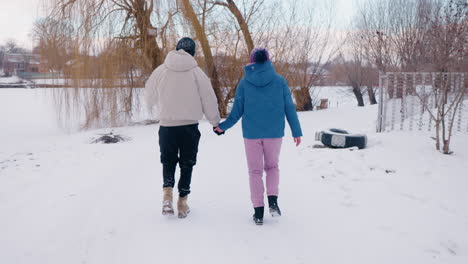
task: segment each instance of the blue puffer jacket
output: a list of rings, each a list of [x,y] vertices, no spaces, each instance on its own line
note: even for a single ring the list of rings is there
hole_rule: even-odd
[[[287,82],[283,77],[276,73],[273,66],[270,61],[260,64],[258,63],[249,65],[244,68],[245,72],[245,77],[241,80],[237,89],[233,108],[227,119],[218,125],[222,130],[226,130],[230,128],[242,117],[243,137],[249,139],[272,138],[279,138],[284,136],[285,122],[285,116],[292,131],[293,137],[301,137],[302,133],[299,121]]]

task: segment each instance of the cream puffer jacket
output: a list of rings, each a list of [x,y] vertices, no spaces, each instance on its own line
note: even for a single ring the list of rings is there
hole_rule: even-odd
[[[145,88],[145,95],[147,103],[150,108],[156,107],[157,113],[161,126],[178,126],[198,123],[198,121],[202,119],[204,114],[212,126],[217,126],[220,120],[217,101],[210,80],[206,75],[198,66],[194,58],[189,54],[182,50],[169,52],[163,64],[155,69],[146,83]]]

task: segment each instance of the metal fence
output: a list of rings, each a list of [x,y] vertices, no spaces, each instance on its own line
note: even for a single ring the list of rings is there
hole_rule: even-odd
[[[30,72],[17,72],[16,75],[21,78],[24,79],[28,80],[39,79],[52,79],[63,78],[63,74],[59,73],[48,73]]]
[[[448,114],[450,116],[454,116],[453,132],[468,132],[468,92],[465,76],[468,73],[458,72],[389,72],[379,76],[379,91],[380,103],[378,112],[377,127],[377,132],[381,132],[398,130],[403,131],[432,131],[434,129],[434,122],[430,112],[437,113],[437,106],[441,101],[441,95],[439,87],[444,84],[447,92],[442,102],[448,106],[455,100],[459,100],[461,95],[461,103],[454,113],[452,108]]]

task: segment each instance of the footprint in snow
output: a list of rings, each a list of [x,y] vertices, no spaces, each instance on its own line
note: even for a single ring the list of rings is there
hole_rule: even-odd
[[[448,240],[447,241],[443,241],[439,244],[444,248],[452,255],[457,255],[458,246],[457,245],[454,241]]]

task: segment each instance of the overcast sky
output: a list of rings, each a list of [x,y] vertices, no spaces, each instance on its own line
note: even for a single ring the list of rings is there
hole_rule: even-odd
[[[40,17],[43,13],[42,10],[42,4],[44,0],[0,0],[0,44],[2,44],[9,39],[14,39],[22,46],[29,49],[32,49],[31,31],[34,21]],[[353,6],[353,0],[337,0],[337,18],[345,22],[351,16],[354,9]]]
[[[31,48],[31,41],[28,35],[30,34],[33,23],[39,15],[39,7],[43,0],[0,0],[0,43],[2,43],[9,39],[14,39],[20,43],[23,46],[27,48]]]

